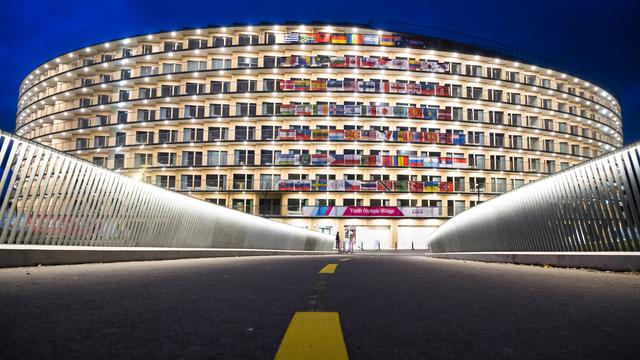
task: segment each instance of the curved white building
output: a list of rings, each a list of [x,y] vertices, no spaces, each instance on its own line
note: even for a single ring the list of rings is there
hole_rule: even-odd
[[[44,63],[27,76],[20,87],[16,133],[145,181],[226,206],[326,233],[354,233],[358,246],[366,248],[422,248],[428,233],[452,215],[500,193],[622,146],[622,124],[619,104],[611,94],[594,84],[569,74],[503,56],[486,49],[435,38],[357,27],[306,24],[215,27],[144,35],[98,44],[70,52]]]

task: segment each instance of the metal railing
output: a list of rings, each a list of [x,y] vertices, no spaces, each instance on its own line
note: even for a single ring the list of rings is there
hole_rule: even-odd
[[[626,147],[511,191],[468,210],[453,218],[444,224],[429,237],[429,246],[432,252],[556,251],[640,251],[640,142]]]
[[[323,234],[235,211],[138,181],[8,133],[0,132],[0,244],[59,245],[138,247],[215,248],[289,250],[327,250],[332,248],[333,238]]]

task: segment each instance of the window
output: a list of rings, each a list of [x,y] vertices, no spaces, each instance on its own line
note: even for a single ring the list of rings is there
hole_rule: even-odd
[[[254,103],[236,103],[236,116],[256,116],[256,104]]]
[[[128,101],[130,96],[130,94],[129,90],[119,90],[119,101]]]
[[[197,83],[187,83],[185,87],[185,91],[187,95],[203,94],[205,91],[205,84]]]
[[[203,137],[204,129],[189,128],[185,128],[184,130],[183,137],[183,141],[186,142],[195,142],[193,141],[201,142],[203,141]]]
[[[258,65],[258,58],[252,57],[247,57],[239,56],[238,59],[238,68],[256,68]]]
[[[218,116],[227,117],[229,116],[229,105],[227,104],[210,104],[209,109],[209,116],[212,117]]]
[[[80,128],[87,128],[89,125],[89,119],[87,118],[79,118],[77,121],[77,127]]]
[[[151,131],[136,131],[136,137],[135,135],[136,143],[139,144],[151,144],[153,143],[154,133]]]
[[[181,72],[182,70],[182,66],[181,64],[165,63],[163,64],[162,65],[162,73],[164,74],[176,72]]]
[[[122,132],[117,132],[116,134],[115,141],[115,145],[118,146],[122,146],[126,145],[126,133]]]
[[[262,115],[274,115],[280,113],[281,104],[279,103],[264,102],[262,105]]]
[[[184,166],[202,166],[202,152],[190,151],[183,151],[182,154],[182,161],[181,165]]]
[[[142,45],[141,54],[143,54],[144,55],[153,53],[153,46],[148,44],[144,44]]]
[[[277,87],[278,80],[276,79],[263,79],[263,86],[262,90],[265,91],[274,91],[278,90],[278,85]]]
[[[482,67],[479,65],[466,65],[466,73],[469,77],[470,76],[482,77]]]
[[[261,126],[261,140],[273,140],[278,138],[278,133],[281,126],[273,125],[265,125]]]
[[[263,67],[268,68],[272,68],[277,67],[278,62],[277,61],[277,57],[273,56],[265,56],[263,60]]]
[[[204,116],[204,106],[189,105],[185,105],[184,116],[186,118],[203,118]]]
[[[461,63],[451,63],[451,74],[458,75],[462,75],[462,67]]]
[[[232,202],[232,208],[235,210],[240,211],[251,214],[252,212],[252,200],[250,199],[233,199]]]
[[[121,69],[120,74],[121,72],[120,79],[130,79],[131,75],[131,69]]]
[[[252,190],[253,188],[253,174],[233,174],[233,189],[236,190]]]
[[[307,205],[307,199],[293,198],[289,198],[287,201],[287,210],[289,215],[301,215],[302,213],[302,208]]]
[[[501,155],[491,155],[490,158],[491,166],[491,170],[506,170],[506,157]]]
[[[208,130],[208,141],[227,140],[228,136],[228,128],[220,127],[209,127]]]
[[[281,178],[282,177],[278,174],[260,174],[260,190],[277,190],[278,186],[278,183]]]
[[[236,126],[235,129],[235,140],[237,141],[254,140],[255,138],[255,127],[245,126]]]
[[[268,32],[266,32],[264,36],[264,43],[267,44],[275,44],[277,40],[276,33]]]
[[[170,41],[165,41],[163,45],[165,46],[163,48],[164,52],[168,52],[182,50],[183,46],[182,42]]]
[[[255,151],[253,150],[234,150],[234,165],[254,165],[255,159]]]
[[[212,69],[227,69],[231,68],[231,59],[221,59],[215,58],[211,60],[212,65]]]
[[[467,87],[467,98],[474,99],[482,99],[482,95],[483,89],[479,87]]]
[[[125,166],[125,159],[124,154],[114,154],[114,169],[123,169]]]
[[[152,166],[152,160],[153,156],[152,154],[136,153],[134,155],[134,166],[135,168],[139,168],[145,166]]]
[[[207,39],[194,39],[190,38],[189,40],[188,38],[188,49],[192,49],[205,48],[208,46],[208,42]]]
[[[483,146],[484,144],[484,132],[473,131],[469,131],[468,134],[467,142],[470,144],[480,145]]]
[[[85,149],[88,148],[89,144],[89,139],[87,138],[77,138],[76,141],[76,149],[79,150]]]
[[[211,150],[207,151],[207,165],[210,166],[216,166],[227,165],[227,151],[214,150]]]
[[[492,185],[492,192],[494,192],[503,193],[507,191],[506,183],[506,179],[504,178],[493,178],[491,179]]]
[[[105,136],[95,136],[94,139],[94,147],[102,147],[106,146],[106,142],[107,137]]]
[[[227,176],[226,175],[216,174],[207,174],[206,177],[206,189],[215,191],[222,190],[226,190],[226,180]]]
[[[156,175],[156,186],[172,190],[175,190],[175,176],[171,175]]]
[[[146,66],[141,66],[140,71],[140,75],[142,76],[146,76],[157,75],[158,73],[158,67]]]
[[[179,108],[161,107],[160,110],[160,118],[161,120],[172,119],[178,119],[179,117]]]
[[[166,97],[175,95],[179,95],[180,91],[180,89],[178,85],[162,85],[161,88],[161,96]]]
[[[166,143],[177,142],[178,135],[178,131],[176,130],[172,130],[160,129],[158,133],[158,137],[159,143],[163,144]]]
[[[107,157],[93,157],[92,159],[92,163],[96,165],[106,167],[107,163]]]
[[[511,167],[510,170],[513,171],[517,171],[519,172],[524,171],[524,159],[521,157],[510,157],[510,163]]]
[[[274,165],[276,162],[281,152],[280,150],[270,150],[263,149],[260,153],[260,164],[263,165]]]
[[[230,91],[230,82],[224,81],[211,81],[210,84],[210,92],[214,94],[225,93],[231,92]]]
[[[201,175],[185,174],[181,175],[181,180],[180,189],[183,190],[199,190],[201,186]]]
[[[259,43],[258,39],[258,35],[240,34],[238,37],[238,45],[248,45],[257,44]]]
[[[256,91],[257,81],[255,80],[248,80],[238,79],[236,85],[236,91],[239,92],[252,92]]]
[[[259,215],[266,216],[275,216],[281,214],[281,199],[276,199],[260,198],[259,201]]]
[[[469,154],[468,156],[469,166],[476,169],[485,169],[485,155],[483,154]]]
[[[481,109],[467,109],[467,120],[469,121],[484,122],[484,115],[483,117],[484,111]]]
[[[206,61],[198,61],[188,60],[187,63],[187,71],[201,71],[206,70]]]

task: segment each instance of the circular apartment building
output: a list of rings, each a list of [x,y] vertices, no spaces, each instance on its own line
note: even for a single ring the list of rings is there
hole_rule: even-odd
[[[620,108],[613,96],[599,86],[566,73],[499,54],[490,50],[436,38],[359,27],[300,24],[216,27],[141,35],[79,49],[44,63],[26,77],[19,90],[16,134],[145,181],[228,207],[323,232],[349,234],[361,248],[424,248],[427,235],[447,218],[496,195],[622,146],[622,126]]]

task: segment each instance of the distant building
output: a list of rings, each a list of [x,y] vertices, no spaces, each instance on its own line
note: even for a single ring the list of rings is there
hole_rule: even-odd
[[[564,73],[499,55],[491,50],[435,38],[363,28],[306,24],[215,27],[144,35],[102,43],[68,53],[39,66],[21,83],[16,133],[136,178],[225,206],[323,232],[355,233],[358,248],[424,248],[427,234],[450,217],[477,203],[534,180],[622,146],[621,108],[611,94],[596,85]]]

